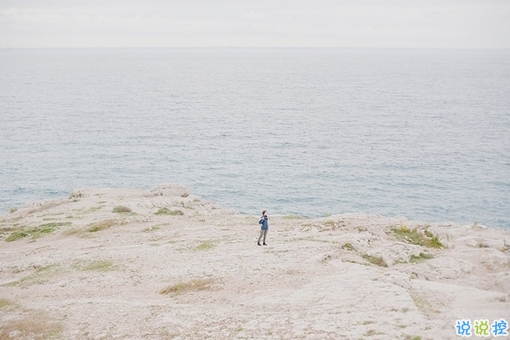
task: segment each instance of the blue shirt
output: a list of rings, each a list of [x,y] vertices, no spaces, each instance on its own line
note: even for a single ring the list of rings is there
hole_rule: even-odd
[[[261,224],[261,229],[264,230],[268,230],[268,220],[267,216],[262,216],[259,221],[259,224]]]

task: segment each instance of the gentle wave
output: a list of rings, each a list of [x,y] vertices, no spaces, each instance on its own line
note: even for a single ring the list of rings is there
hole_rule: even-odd
[[[510,228],[510,51],[290,49],[133,49],[99,50],[0,50],[0,93],[1,143],[0,210],[5,211],[29,201],[68,196],[73,189],[81,187],[118,187],[151,188],[161,183],[182,182],[194,193],[245,213],[256,214],[264,208],[279,214],[298,214],[312,217],[345,212],[362,212],[393,216],[399,214],[425,221],[475,222]]]

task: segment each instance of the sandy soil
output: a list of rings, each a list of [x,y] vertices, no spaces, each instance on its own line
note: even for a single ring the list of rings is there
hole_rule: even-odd
[[[272,216],[270,207],[260,207],[269,210],[270,228],[266,246],[256,246],[259,231],[258,216],[242,215],[190,194],[186,188],[178,185],[165,185],[152,190],[91,189],[76,190],[65,199],[29,204],[0,218],[0,339],[414,339],[456,339],[456,320],[505,319],[510,322],[510,232],[478,225],[429,224],[409,221],[404,217],[386,218],[373,215],[346,214],[310,219],[288,216]],[[113,212],[119,206],[129,208],[132,212]]]

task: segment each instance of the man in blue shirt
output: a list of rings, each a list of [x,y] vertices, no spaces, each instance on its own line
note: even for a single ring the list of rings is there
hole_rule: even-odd
[[[261,246],[260,242],[263,236],[263,245],[267,246],[266,241],[266,237],[268,230],[268,221],[267,212],[265,209],[262,213],[262,215],[259,221],[259,223],[261,226],[261,230],[257,245]]]

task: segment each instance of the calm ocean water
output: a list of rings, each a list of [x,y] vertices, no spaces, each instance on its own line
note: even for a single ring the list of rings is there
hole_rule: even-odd
[[[296,214],[314,217],[332,213],[361,212],[392,216],[401,214],[411,219],[432,222],[481,223],[491,226],[510,228],[510,50],[502,50],[221,49],[138,49],[16,50],[3,49],[0,53],[0,210],[2,214],[26,202],[68,196],[73,189],[83,187],[115,187],[152,188],[158,184],[178,182],[188,186],[193,193],[245,213],[257,214],[264,208],[272,214]]]

